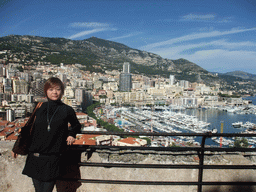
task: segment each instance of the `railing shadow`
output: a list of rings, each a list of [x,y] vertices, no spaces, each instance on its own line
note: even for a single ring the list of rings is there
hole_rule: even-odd
[[[252,185],[239,185],[227,186],[219,185],[217,186],[204,186],[202,191],[205,192],[256,192],[255,186],[254,188]],[[239,182],[241,181],[239,180],[233,180],[234,183]],[[248,182],[254,182],[254,181],[249,179],[249,180],[245,181]]]
[[[81,182],[77,181],[70,181],[67,179],[77,179],[77,180],[81,179],[81,175],[80,170],[78,163],[81,162],[81,152],[77,151],[72,151],[68,150],[62,155],[61,170],[61,177],[56,182],[56,186],[57,192],[76,192],[79,187],[81,186]]]

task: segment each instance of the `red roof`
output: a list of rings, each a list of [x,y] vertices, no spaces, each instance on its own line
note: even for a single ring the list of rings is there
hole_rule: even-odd
[[[80,135],[80,138],[75,141],[74,145],[96,145],[96,140],[92,139],[95,137],[100,136],[98,135],[91,135],[83,134],[85,135]]]
[[[14,132],[16,128],[15,126],[11,127],[7,127],[9,126],[5,127],[0,133],[0,136],[8,137],[10,134],[14,133]],[[16,137],[15,141],[17,139]]]
[[[121,142],[131,144],[137,144],[135,143],[139,144],[136,140],[136,138],[129,137],[124,139],[123,139],[118,142]]]
[[[18,137],[14,131],[13,133],[7,136],[6,139],[7,140],[17,140],[17,136]]]
[[[7,125],[9,121],[5,120],[4,121],[0,121],[0,126],[6,126]]]
[[[76,114],[77,116],[82,115],[82,116],[87,115],[86,113],[78,112],[76,112]]]

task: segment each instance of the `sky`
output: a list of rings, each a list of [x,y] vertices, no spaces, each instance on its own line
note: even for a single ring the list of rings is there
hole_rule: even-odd
[[[181,58],[188,60],[211,72],[217,72],[224,73],[239,70],[256,75],[256,0],[0,0],[0,37],[11,35],[30,35],[48,37],[60,37],[75,40],[81,40],[90,38],[92,36],[124,44],[132,48],[157,54],[164,58],[175,60]]]

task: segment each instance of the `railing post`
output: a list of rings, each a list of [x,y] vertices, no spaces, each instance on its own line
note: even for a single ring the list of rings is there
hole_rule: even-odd
[[[200,168],[199,166],[198,181],[198,192],[202,192],[202,186],[201,182],[202,183],[203,176],[203,172],[204,156],[204,151],[206,136],[205,134],[202,138],[201,148],[199,152],[199,162]]]

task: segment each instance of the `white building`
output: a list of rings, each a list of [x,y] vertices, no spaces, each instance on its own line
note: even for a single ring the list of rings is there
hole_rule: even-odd
[[[64,95],[68,98],[74,98],[75,95],[74,90],[71,86],[67,86],[64,91]]]
[[[129,137],[124,139],[118,140],[114,140],[112,144],[114,146],[145,146],[147,145],[147,141],[143,139]]]
[[[174,85],[175,81],[175,76],[174,75],[170,75],[169,79],[170,81],[170,85]]]

